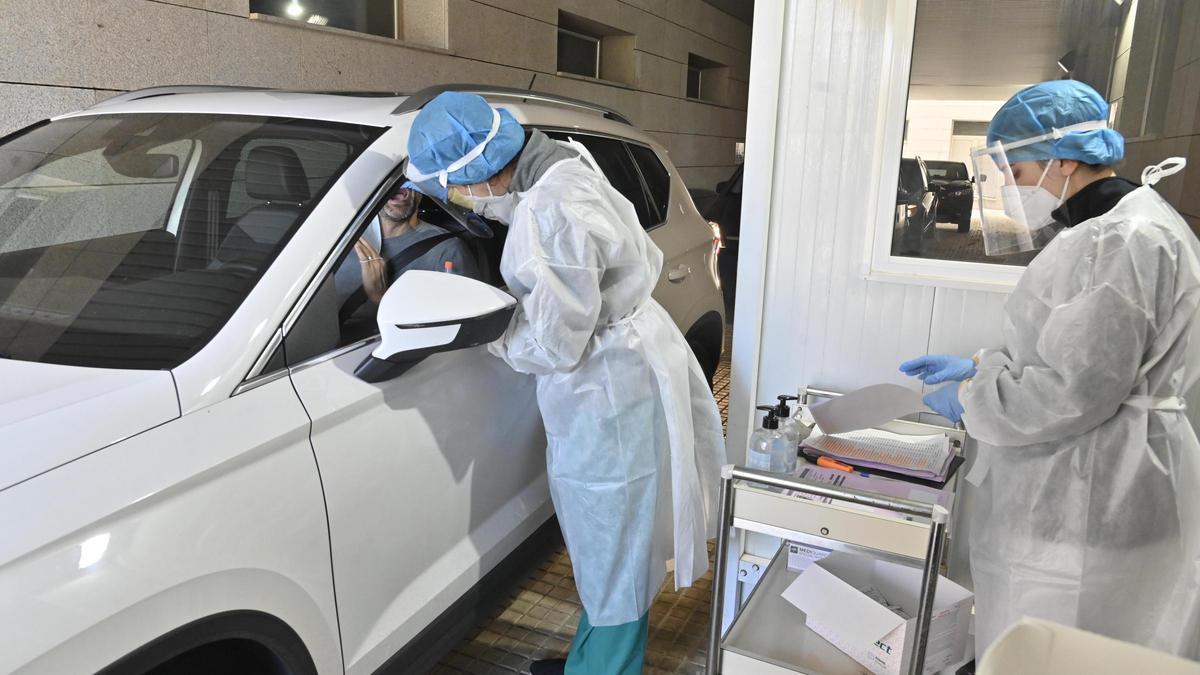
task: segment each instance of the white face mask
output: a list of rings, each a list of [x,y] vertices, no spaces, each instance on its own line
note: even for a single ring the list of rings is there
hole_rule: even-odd
[[[465,194],[453,189],[449,191],[449,197],[451,202],[489,219],[498,221],[506,225],[511,225],[511,220],[516,204],[516,194],[509,192],[498,194],[493,192],[489,183],[485,183],[488,190],[488,196],[474,195],[472,186],[466,186],[467,193]]]
[[[497,221],[505,225],[511,225],[517,202],[516,194],[511,192],[487,197],[475,197],[473,211],[486,218]]]
[[[1057,197],[1047,191],[1042,185],[1051,165],[1048,163],[1037,185],[1032,186],[1022,185],[1004,185],[1001,190],[1001,197],[1006,215],[1018,222],[1024,222],[1031,233],[1053,223],[1053,213],[1064,201],[1069,185],[1069,176],[1064,183],[1062,194]]]

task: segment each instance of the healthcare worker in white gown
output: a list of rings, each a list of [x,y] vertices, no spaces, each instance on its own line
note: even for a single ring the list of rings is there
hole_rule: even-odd
[[[1196,385],[1200,370],[1200,244],[1184,220],[1151,186],[1179,168],[1183,160],[1173,159],[1143,173],[1141,185],[1116,177],[1111,167],[1123,158],[1123,137],[1106,127],[1109,107],[1098,93],[1078,81],[1053,81],[1026,88],[1001,108],[988,127],[988,147],[975,152],[977,177],[990,170],[1003,174],[1005,219],[983,214],[985,243],[996,252],[1013,253],[1050,241],[1029,265],[1003,309],[1003,347],[981,350],[972,358],[932,354],[906,363],[900,368],[930,384],[956,382],[928,394],[926,404],[950,420],[962,419],[980,450],[967,480],[977,486],[970,535],[971,568],[975,586],[978,654],[1023,615],[1046,619],[1194,659],[1200,658],[1200,443],[1185,413],[1185,395]]]
[[[581,144],[556,142],[537,131],[527,133],[505,109],[494,109],[478,95],[450,92],[435,97],[417,116],[410,131],[408,177],[429,193],[447,192],[450,200],[510,226],[501,262],[501,275],[520,304],[510,327],[492,351],[517,371],[536,375],[538,400],[548,438],[547,467],[551,491],[585,610],[567,660],[535,662],[532,673],[640,674],[647,638],[648,610],[665,577],[667,560],[673,559],[676,586],[689,586],[708,570],[707,539],[715,533],[716,491],[725,448],[718,409],[700,366],[666,311],[650,296],[662,271],[662,254],[643,229],[630,202],[612,187]]]

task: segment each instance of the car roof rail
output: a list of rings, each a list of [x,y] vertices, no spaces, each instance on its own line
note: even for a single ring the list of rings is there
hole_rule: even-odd
[[[451,91],[473,93],[486,97],[511,98],[584,109],[599,113],[606,118],[630,126],[634,126],[624,115],[610,108],[598,104],[554,94],[517,88],[475,84],[448,84],[427,87],[412,94],[399,106],[392,113],[398,115],[422,109],[434,98],[441,93]]]
[[[259,87],[224,85],[168,85],[149,87],[119,94],[94,104],[91,108],[112,104],[170,95],[197,93],[240,92],[249,91],[269,91],[271,88]]]

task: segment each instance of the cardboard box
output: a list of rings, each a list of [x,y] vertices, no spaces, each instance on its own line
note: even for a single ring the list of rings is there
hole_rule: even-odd
[[[808,567],[784,593],[783,597],[805,613],[807,626],[876,675],[899,675],[907,636],[915,627],[922,575],[922,570],[859,555],[836,552]],[[933,673],[960,662],[967,645],[974,594],[944,577],[939,576],[923,673]],[[890,603],[904,614],[898,614],[882,602]]]
[[[821,560],[830,555],[831,550],[807,544],[794,542],[787,542],[788,551],[787,566],[788,570],[794,572],[803,572],[814,562]]]

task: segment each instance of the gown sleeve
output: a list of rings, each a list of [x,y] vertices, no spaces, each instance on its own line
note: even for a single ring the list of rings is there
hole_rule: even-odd
[[[511,227],[505,255],[515,255],[513,267],[514,285],[529,290],[521,298],[513,319],[504,336],[490,347],[491,352],[501,358],[516,371],[531,374],[545,374],[571,371],[581,361],[596,330],[602,303],[600,284],[602,269],[599,252],[586,219],[598,216],[592,210],[570,205],[561,205],[538,213],[529,210],[531,223],[515,224]]]
[[[1006,349],[982,351],[977,374],[963,385],[960,395],[968,431],[976,438],[993,445],[1018,446],[1058,441],[1092,430],[1113,416],[1134,389],[1149,340],[1153,339],[1154,302],[1159,266],[1139,258],[1134,252],[1126,251],[1120,256],[1106,257],[1104,270],[1093,271],[1093,280],[1069,298],[1059,300],[1041,324],[1032,317],[1009,316],[1015,330],[1037,333],[1037,359],[1022,359],[1033,363],[1018,367]]]

